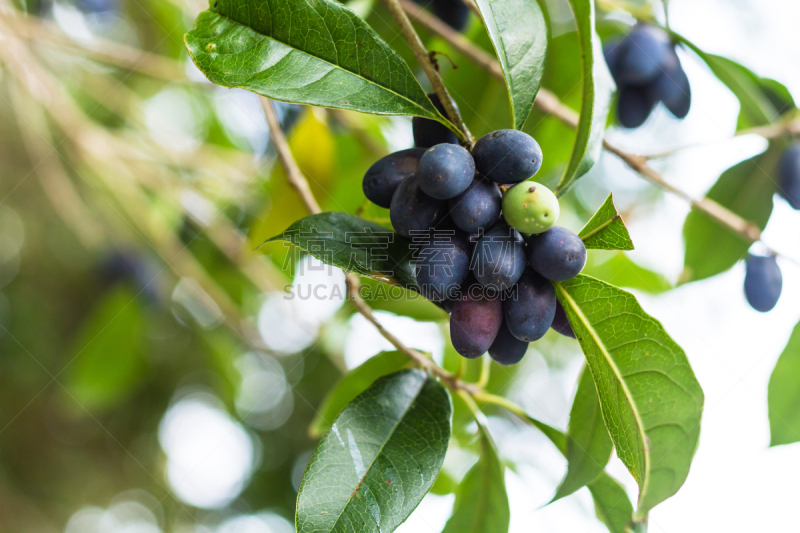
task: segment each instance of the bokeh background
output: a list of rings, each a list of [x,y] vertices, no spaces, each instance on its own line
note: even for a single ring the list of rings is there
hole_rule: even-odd
[[[295,492],[316,440],[309,430],[325,394],[343,374],[391,346],[344,300],[344,275],[280,244],[252,248],[306,214],[276,162],[261,104],[254,94],[211,86],[188,59],[181,38],[207,4],[202,0],[0,0],[0,532],[87,533],[292,533]],[[800,314],[800,266],[783,259],[784,295],[774,311],[762,315],[748,308],[742,292],[743,264],[709,280],[675,287],[683,267],[682,225],[689,206],[644,181],[608,153],[565,199],[561,223],[576,231],[612,191],[637,247],[629,254],[591,252],[587,272],[629,289],[685,349],[707,397],[701,442],[684,489],[651,513],[650,529],[656,532],[791,530],[800,518],[800,446],[770,448],[765,391],[770,372]],[[668,180],[700,198],[725,168],[765,150],[767,141],[755,135],[734,137],[739,103],[696,56],[684,51],[680,56],[692,84],[693,110],[680,122],[660,107],[639,131],[608,130],[611,140],[640,155],[671,153],[652,162]],[[387,211],[365,204],[359,181],[367,168],[384,153],[412,146],[411,121],[279,104],[277,110],[295,156],[325,210],[347,211],[387,224]],[[705,50],[737,60],[759,75],[779,80],[800,100],[800,4],[792,0],[670,0],[670,26]],[[602,531],[586,489],[544,509],[565,470],[565,462],[542,435],[499,413],[490,413],[490,427],[506,464],[513,531]],[[490,389],[513,398],[542,420],[564,429],[582,360],[577,343],[550,333],[513,369],[494,366]],[[438,50],[442,72],[475,135],[509,126],[505,88],[434,37],[421,32],[429,49]],[[428,302],[406,297],[394,301],[372,298],[380,320],[410,346],[427,351],[449,369],[459,364],[446,335],[446,315]],[[474,429],[465,410],[456,403],[453,440],[440,481],[401,530],[405,533],[441,531],[453,504],[452,488],[475,460]],[[555,21],[544,84],[576,110],[580,101],[577,48],[567,3],[548,0]],[[554,120],[535,114],[526,126],[545,149],[541,180],[554,185],[570,150],[573,134]],[[787,256],[800,259],[800,214],[778,199],[764,239]],[[413,59],[386,9],[371,0],[349,1],[410,63]],[[614,27],[634,21],[617,1],[599,3],[601,23]],[[465,34],[478,45],[490,49],[482,26],[474,19]],[[635,483],[616,458],[610,468],[635,497]],[[651,6],[658,20],[665,21],[662,3]],[[322,298],[302,298],[314,287]],[[469,364],[468,376],[477,377],[478,366]]]

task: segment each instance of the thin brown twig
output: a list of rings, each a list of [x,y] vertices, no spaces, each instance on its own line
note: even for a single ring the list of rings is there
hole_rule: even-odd
[[[8,84],[8,90],[13,104],[17,110],[16,118],[22,141],[41,186],[57,214],[74,233],[85,248],[92,250],[98,247],[106,238],[103,227],[96,219],[73,184],[58,154],[51,147],[54,143],[47,126],[46,117],[40,106],[22,96],[21,89],[15,84]],[[21,112],[26,117],[23,121]]]
[[[312,214],[317,214],[322,211],[316,199],[311,191],[309,184],[296,162],[292,154],[287,140],[280,126],[278,119],[271,101],[264,97],[260,98],[264,110],[270,131],[272,141],[276,149],[279,158],[286,172],[287,181],[294,188],[301,198],[304,204]]]
[[[490,54],[475,46],[462,34],[452,28],[411,0],[399,0],[402,7],[411,19],[417,22],[422,26],[446,40],[458,51],[480,67],[496,77],[503,80],[503,74],[499,64]]]
[[[13,23],[8,26],[19,37],[31,43],[44,43],[80,52],[93,60],[108,63],[157,78],[169,81],[187,81],[182,64],[177,61],[159,54],[148,52],[110,40],[95,37],[89,42],[82,42],[72,39],[53,23],[34,17],[25,18],[19,17],[13,17]]]
[[[474,0],[462,0],[462,1],[474,15],[480,19],[481,15],[479,9]]]
[[[410,21],[404,9],[399,0],[384,0],[392,15],[398,24],[405,38],[432,85],[443,106],[450,121],[457,127],[459,136],[470,146],[475,143],[471,133],[464,122],[456,106],[430,56],[428,51],[425,47]]]

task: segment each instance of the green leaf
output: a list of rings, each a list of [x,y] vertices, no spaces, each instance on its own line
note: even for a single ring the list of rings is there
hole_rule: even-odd
[[[581,53],[582,83],[582,95],[581,112],[574,145],[569,161],[556,190],[559,196],[567,192],[575,181],[589,171],[599,158],[602,151],[602,144],[604,131],[615,85],[603,58],[601,42],[595,30],[595,6],[593,0],[569,0],[575,19]]]
[[[729,88],[739,101],[741,108],[736,131],[769,124],[779,117],[783,109],[776,108],[772,98],[777,88],[782,86],[773,80],[764,80],[760,78],[751,71],[738,63],[727,58],[705,52],[682,36],[672,33],[677,39],[695,52],[707,65],[719,80]],[[776,91],[781,95],[785,95],[789,92],[784,88]]]
[[[411,262],[413,254],[409,242],[385,227],[345,213],[326,212],[306,217],[295,222],[281,234],[269,239],[264,243],[279,241],[291,242],[327,264],[391,283],[397,283],[408,288],[417,287]]]
[[[578,88],[582,86],[582,78],[580,60],[580,46],[577,33],[573,31],[556,36],[550,36],[545,71],[542,81],[542,88],[546,88],[558,97],[563,104],[573,109],[580,109],[582,101],[581,92]],[[542,166],[536,176],[536,180],[553,188],[561,178],[573,148],[576,132],[551,115],[534,107],[532,118],[528,120],[524,130],[535,138],[546,155],[543,159]]]
[[[603,471],[595,480],[587,485],[594,501],[597,516],[607,527],[611,533],[630,533],[635,530],[631,521],[634,510],[624,487],[615,479]]]
[[[444,469],[441,469],[436,479],[436,480],[431,488],[430,493],[438,495],[443,495],[452,494],[457,490],[458,484],[456,480]]]
[[[448,121],[437,112],[405,62],[364,21],[342,4],[332,0],[215,0],[211,9],[200,14],[192,31],[184,37],[190,55],[197,66],[213,83],[227,87],[240,87],[276,100],[387,115],[415,115],[432,119],[454,128]]]
[[[768,387],[768,408],[771,437],[771,446],[800,442],[800,388],[798,384],[800,380],[800,323],[794,329],[786,346],[781,354],[771,375]]]
[[[76,339],[74,350],[75,358],[69,369],[65,387],[81,406],[91,411],[111,408],[126,397],[134,388],[143,374],[145,362],[143,358],[144,322],[141,299],[128,287],[120,287],[99,301],[84,322]]]
[[[572,280],[554,283],[557,295],[565,310],[586,358],[596,386],[604,419],[619,456],[638,483],[640,490],[637,515],[641,517],[660,502],[676,493],[685,480],[698,442],[703,402],[703,393],[683,350],[669,337],[661,324],[643,311],[633,295],[606,283],[580,274]]]
[[[531,112],[535,98],[541,83],[547,50],[548,32],[546,21],[540,5],[537,0],[475,0],[478,6],[500,63],[505,79],[511,105],[512,121],[515,129],[521,129]]]
[[[775,168],[781,152],[772,146],[767,152],[741,162],[725,171],[706,195],[707,198],[715,201],[763,230],[766,226],[773,209],[773,197],[776,191],[775,178]],[[716,275],[730,268],[746,255],[751,243],[700,212],[693,211],[687,216],[683,229],[685,246],[684,270],[679,281],[684,282],[700,280]]]
[[[593,255],[591,262],[584,268],[583,273],[607,282],[613,285],[637,290],[651,294],[660,294],[674,288],[669,280],[663,275],[645,268],[631,260],[629,256],[623,252],[598,252]],[[612,255],[601,256],[603,253]]]
[[[594,501],[598,518],[605,523],[611,533],[630,533],[627,527],[631,522],[634,510],[632,505],[623,486],[603,470],[594,480],[587,485]],[[545,435],[566,458],[569,438],[564,433],[526,414],[525,418]]]
[[[442,464],[449,443],[452,407],[448,391],[421,370],[413,369],[402,371],[380,379],[344,409],[321,441],[311,458],[300,485],[297,503],[296,527],[298,533],[343,532],[361,533],[393,531],[409,516],[432,486]]]
[[[566,455],[568,462],[568,470],[551,503],[572,493],[590,483],[602,473],[611,456],[613,445],[604,423],[595,385],[590,372],[585,367],[582,372],[570,415],[567,437],[567,446]]]
[[[317,410],[316,414],[309,427],[309,433],[312,438],[318,438],[328,431],[335,419],[345,406],[371,385],[379,378],[397,371],[407,365],[409,360],[401,351],[390,351],[377,354],[346,375],[329,391]]]
[[[441,533],[508,533],[510,519],[510,512],[504,477],[505,468],[501,463],[494,444],[486,428],[479,423],[479,436],[481,444],[481,453],[477,463],[469,470],[457,489],[453,513]]]
[[[759,78],[759,82],[761,89],[777,111],[781,115],[797,107],[791,94],[785,86],[775,80],[767,78]]]
[[[633,250],[634,246],[627,229],[613,202],[613,195],[609,194],[608,198],[579,233],[587,249],[618,250]]]

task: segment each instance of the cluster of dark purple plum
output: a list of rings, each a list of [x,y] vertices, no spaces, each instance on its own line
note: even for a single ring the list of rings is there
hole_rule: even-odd
[[[363,191],[370,201],[389,210],[393,229],[403,238],[410,239],[414,253],[417,288],[422,295],[450,312],[450,333],[453,346],[463,357],[476,358],[488,352],[495,361],[507,365],[518,363],[527,351],[528,344],[541,338],[551,327],[562,334],[574,337],[564,312],[557,300],[552,281],[566,281],[580,273],[586,262],[586,249],[580,237],[568,229],[554,225],[560,213],[558,200],[547,187],[529,180],[541,168],[542,152],[534,138],[518,130],[501,130],[490,133],[478,140],[471,152],[456,143],[456,137],[440,124],[429,120],[415,119],[413,124],[416,147],[391,154],[376,162],[364,176]]]
[[[687,115],[691,105],[691,91],[689,81],[682,67],[675,50],[675,45],[663,29],[639,23],[626,36],[608,43],[604,48],[605,58],[618,89],[617,113],[620,124],[626,128],[637,128],[643,124],[658,103],[662,102],[671,113],[678,118],[683,118]]]

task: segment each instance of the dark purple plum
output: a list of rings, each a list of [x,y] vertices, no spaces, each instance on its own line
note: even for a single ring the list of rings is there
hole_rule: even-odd
[[[419,148],[429,148],[438,144],[448,143],[451,144],[458,144],[458,138],[451,130],[439,122],[433,120],[420,117],[412,117],[412,128],[415,146]],[[429,93],[428,97],[431,101],[436,109],[445,117],[447,117],[447,113],[438,96],[434,93]]]
[[[470,233],[474,233],[491,228],[497,223],[501,216],[502,196],[499,188],[495,183],[480,179],[475,179],[467,190],[449,202],[450,215],[454,223],[462,230]]]
[[[663,102],[666,108],[677,118],[685,118],[689,111],[691,104],[691,90],[688,78],[685,73],[674,49],[670,49],[661,68],[662,72],[650,85],[649,90],[654,100]]]
[[[434,14],[443,22],[459,32],[465,29],[469,20],[469,15],[470,11],[466,4],[463,0],[412,0],[416,3],[424,7],[430,7]]]
[[[524,240],[518,231],[504,224],[499,224],[477,240],[472,254],[471,269],[479,283],[485,287],[501,291],[511,288],[520,278],[524,272],[526,267],[525,247]]]
[[[484,136],[477,141],[472,153],[477,170],[484,176],[494,182],[501,184],[508,184],[517,183],[528,179],[536,174],[541,166],[543,157],[541,148],[535,139],[522,131],[506,129],[495,131]]]
[[[466,4],[463,0],[432,0],[432,11],[440,20],[459,32],[465,29],[469,20],[470,11]]]
[[[603,49],[604,57],[610,72],[616,82],[619,78],[619,68],[620,58],[625,48],[626,41],[622,38],[616,38],[606,44]]]
[[[644,124],[657,103],[649,87],[627,86],[622,86],[619,91],[619,96],[617,106],[617,114],[621,125],[626,128],[637,128]]]
[[[419,160],[419,165],[416,172],[419,185],[426,194],[436,199],[447,200],[455,197],[466,191],[472,182],[475,175],[475,163],[470,153],[462,147],[454,144],[439,144],[428,149]]]
[[[637,24],[633,29],[624,39],[623,49],[616,60],[615,68],[618,76],[617,82],[626,85],[643,85],[654,80],[661,72],[661,68],[672,47],[668,36],[664,30],[647,24]]]
[[[365,174],[362,185],[365,196],[372,202],[381,207],[390,208],[392,197],[401,182],[406,178],[414,174],[417,169],[420,159],[425,152],[422,148],[412,148],[387,155],[373,164]]]
[[[533,269],[545,278],[555,281],[564,281],[574,278],[582,271],[587,259],[587,251],[581,238],[569,229],[559,226],[555,226],[545,232],[531,236],[528,242],[528,262]]]
[[[81,11],[88,14],[93,14],[102,15],[111,14],[120,10],[119,0],[75,0],[75,6]]]
[[[520,340],[513,336],[506,325],[503,323],[494,341],[489,349],[489,353],[492,359],[498,363],[507,366],[513,365],[519,363],[522,359],[527,351],[529,343]]]
[[[780,193],[795,210],[800,209],[800,142],[793,145],[784,152],[781,158],[779,169],[780,181]]]
[[[453,232],[433,232],[429,243],[419,249],[416,259],[415,275],[420,293],[430,300],[440,302],[453,298],[461,285],[466,279],[470,272],[469,266],[470,260],[471,245],[467,235]]]
[[[100,263],[97,275],[98,280],[106,287],[127,283],[141,295],[147,303],[156,303],[159,299],[160,284],[159,273],[145,256],[132,250],[114,251],[105,258]]]
[[[562,335],[568,337],[575,339],[576,337],[574,332],[570,324],[566,312],[558,299],[556,302],[556,309],[553,321],[551,325],[551,328]]]
[[[556,305],[556,297],[554,288],[550,282],[531,270],[527,270],[520,279],[516,286],[506,297],[503,303],[504,319],[508,328],[517,339],[527,342],[532,342],[541,338],[551,326],[555,315]]]
[[[746,261],[746,273],[744,287],[746,297],[752,308],[760,312],[767,312],[773,309],[778,302],[782,289],[782,275],[775,256],[757,256],[749,255]]]
[[[479,357],[489,350],[496,338],[503,321],[503,304],[499,298],[491,298],[484,295],[475,295],[473,291],[466,291],[453,305],[450,318],[450,334],[452,343],[457,352],[463,356],[472,359]]]
[[[428,231],[434,228],[446,218],[448,205],[446,201],[434,199],[424,193],[419,187],[415,176],[409,176],[401,182],[393,196],[390,208],[390,220],[395,231],[402,236],[408,238],[412,237],[415,232]]]

